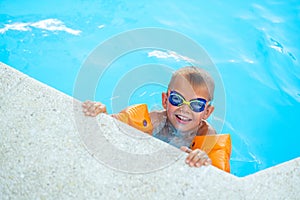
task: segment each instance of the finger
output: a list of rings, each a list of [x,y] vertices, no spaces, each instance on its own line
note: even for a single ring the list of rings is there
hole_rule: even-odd
[[[82,107],[82,111],[86,117],[87,115],[88,117],[89,113],[88,109],[83,106]]]
[[[204,152],[203,151],[203,155],[202,153],[200,160],[199,161],[195,163],[196,167],[205,166],[211,165],[212,163],[212,162],[208,155]]]
[[[191,156],[190,165],[195,167],[199,167],[203,165],[206,158],[205,157],[205,153],[198,151],[194,151],[196,152],[192,152],[195,154],[191,154]]]
[[[104,105],[100,103],[96,103],[95,106],[95,113],[102,113],[106,112],[106,109]]]
[[[199,167],[203,165],[206,165],[206,161],[208,161],[207,164],[209,164],[208,158],[209,160],[209,158],[205,152],[200,150],[201,149],[197,149],[195,150],[194,150],[190,153],[189,154],[187,158],[186,159],[186,163],[190,165],[188,166],[195,167]]]
[[[82,103],[82,108],[87,108],[87,102],[83,102],[85,103]]]
[[[95,102],[94,105],[96,107],[103,107],[103,104],[99,102]]]
[[[185,162],[191,166],[193,166],[195,162],[199,161],[195,159],[198,158],[196,156],[196,152],[195,151],[191,151],[186,158]],[[187,151],[189,151],[188,149]]]
[[[181,146],[180,149],[185,152],[187,153],[191,153],[192,151],[192,150],[185,146]]]
[[[84,112],[85,116],[93,116],[93,113],[89,111],[85,111],[87,112]]]
[[[93,104],[89,103],[85,103],[87,104],[83,104],[82,107],[84,111],[86,111],[90,112],[92,109]]]
[[[102,114],[103,113],[107,113],[106,108],[107,107],[103,104],[101,102],[99,106],[101,109]]]
[[[88,100],[84,102],[83,101],[82,106],[86,106],[90,104],[92,102]]]
[[[89,114],[91,115],[89,116],[94,117],[98,115],[94,112],[93,112]]]
[[[93,110],[95,109],[95,103],[94,102],[90,102],[87,104],[87,108],[92,111]]]
[[[196,167],[204,166],[207,166],[211,164],[211,160],[208,158],[204,158],[202,159],[194,165],[196,165]]]
[[[211,165],[212,163],[211,159],[209,157],[204,163],[205,166]]]

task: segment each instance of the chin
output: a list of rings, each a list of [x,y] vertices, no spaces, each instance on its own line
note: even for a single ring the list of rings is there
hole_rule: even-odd
[[[192,130],[190,128],[185,126],[186,125],[178,125],[174,127],[176,128],[176,129],[181,132],[186,132]]]

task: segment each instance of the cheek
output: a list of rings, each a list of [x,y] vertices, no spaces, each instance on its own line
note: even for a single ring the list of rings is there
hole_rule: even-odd
[[[166,109],[168,114],[174,113],[177,107],[173,106],[168,103]]]
[[[167,115],[170,120],[172,120],[173,119],[175,114],[179,108],[179,107],[171,105],[169,102],[167,105]]]
[[[200,122],[204,117],[204,112],[197,113],[193,112],[193,117],[195,120]]]

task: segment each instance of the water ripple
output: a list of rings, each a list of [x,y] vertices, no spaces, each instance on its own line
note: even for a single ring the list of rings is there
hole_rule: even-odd
[[[39,20],[41,21],[33,22],[18,22],[7,24],[5,24],[4,28],[2,28],[0,29],[0,33],[3,34],[8,31],[10,30],[19,31],[31,31],[32,28],[37,28],[42,30],[55,31],[63,31],[73,35],[78,35],[82,32],[79,30],[75,30],[68,27],[61,21],[57,19],[54,19],[50,18],[52,19]]]

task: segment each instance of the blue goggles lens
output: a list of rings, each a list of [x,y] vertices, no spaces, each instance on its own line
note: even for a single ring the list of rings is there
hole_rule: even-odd
[[[170,103],[174,106],[178,106],[178,107],[183,105],[184,104],[188,105],[192,111],[197,112],[202,112],[204,109],[207,101],[206,100],[201,98],[193,99],[189,101],[186,101],[183,96],[178,93],[175,91],[171,91],[168,99]]]

